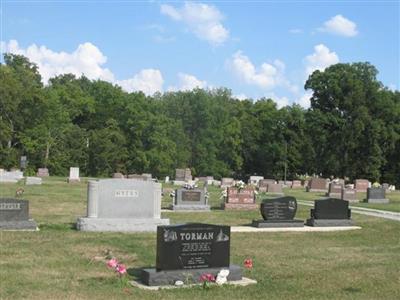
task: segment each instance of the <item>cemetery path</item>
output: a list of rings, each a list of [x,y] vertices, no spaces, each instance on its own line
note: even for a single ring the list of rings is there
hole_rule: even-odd
[[[353,213],[356,213],[371,216],[383,218],[398,221],[400,221],[400,213],[388,211],[373,209],[354,206],[350,206],[351,209]],[[298,204],[308,206],[314,206],[314,203],[310,203],[310,201],[306,201],[298,200]]]

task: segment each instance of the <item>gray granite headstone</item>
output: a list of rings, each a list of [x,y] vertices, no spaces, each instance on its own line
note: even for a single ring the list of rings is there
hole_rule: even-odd
[[[184,189],[177,189],[175,193],[175,197],[173,205],[173,210],[202,210],[209,211],[210,207],[207,202],[207,200],[204,189],[194,189],[190,190]]]
[[[23,172],[19,170],[5,171],[4,170],[0,172],[0,182],[12,183],[16,183],[23,178]]]
[[[150,231],[156,231],[157,225],[169,225],[169,219],[161,219],[161,184],[150,181],[140,181],[132,179],[100,179],[102,180],[88,182],[88,199],[87,216],[78,219],[77,224],[78,230],[87,231],[127,231],[131,232]]]
[[[344,200],[351,202],[359,202],[357,198],[357,190],[355,189],[347,188],[343,188],[341,194],[341,199]]]
[[[389,199],[386,198],[385,189],[380,187],[376,188],[368,188],[367,191],[367,197],[366,201],[369,203],[389,203]]]
[[[33,220],[29,219],[29,201],[25,200],[16,199],[8,198],[0,198],[0,230],[37,230],[37,223]]]

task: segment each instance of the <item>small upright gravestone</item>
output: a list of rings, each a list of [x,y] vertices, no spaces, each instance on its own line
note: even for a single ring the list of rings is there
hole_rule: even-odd
[[[281,184],[277,183],[268,183],[267,190],[268,193],[280,194],[283,195],[282,186]]]
[[[293,180],[292,183],[291,188],[301,188],[302,186],[301,181],[299,180]]]
[[[226,200],[223,204],[222,207],[225,209],[251,210],[257,209],[258,208],[258,204],[256,204],[255,200],[255,196],[254,189],[248,187],[243,189],[239,189],[235,187],[229,187],[227,190],[227,195]]]
[[[221,179],[221,183],[220,187],[223,188],[232,187],[235,183],[235,182],[233,178],[229,178],[225,177]]]
[[[355,182],[355,188],[357,191],[358,192],[367,192],[367,190],[369,186],[369,181],[365,179],[356,179]]]
[[[119,172],[115,173],[114,172],[112,178],[117,179],[121,179],[125,178],[125,175]]]
[[[29,218],[29,201],[25,200],[14,199],[6,198],[0,198],[0,230],[37,230],[37,225],[35,221]]]
[[[260,228],[273,227],[304,227],[304,220],[296,220],[294,219],[297,209],[297,203],[296,198],[289,196],[285,197],[281,197],[270,199],[266,199],[261,203],[260,208],[261,214],[264,220],[253,220],[252,226]]]
[[[47,168],[38,168],[37,175],[37,177],[47,177],[49,176],[49,172]]]
[[[359,202],[357,198],[357,191],[355,189],[347,188],[343,188],[341,194],[341,199],[344,200],[355,203],[358,202]]]
[[[308,184],[307,191],[310,192],[327,192],[327,180],[324,178],[312,178],[309,182]]]
[[[79,167],[70,167],[70,171],[69,178],[66,180],[70,183],[76,183],[80,182],[79,171]]]
[[[353,221],[351,219],[351,211],[349,208],[349,202],[344,200],[333,198],[326,199],[316,200],[314,204],[314,208],[310,210],[311,217],[307,220],[306,225],[311,226],[318,226],[322,227],[327,226],[349,226],[353,225]]]
[[[340,198],[342,193],[343,185],[338,183],[332,182],[330,183],[329,184],[329,189],[327,194],[325,195],[332,198]]]
[[[368,188],[367,191],[367,195],[366,202],[371,203],[382,203],[384,204],[389,203],[389,199],[386,198],[385,189],[380,187],[376,187],[378,188]]]
[[[201,275],[207,273],[215,276],[223,269],[229,270],[228,281],[238,280],[242,280],[242,272],[240,267],[235,265],[230,265],[230,227],[195,223],[182,225],[158,226],[157,231],[157,243],[156,268],[143,269],[141,275],[141,281],[145,284],[151,286],[170,285],[174,285],[176,281],[197,283],[201,281]]]
[[[210,207],[207,200],[206,193],[205,189],[194,189],[190,190],[186,189],[176,189],[175,194],[173,206],[173,210],[194,210],[209,211]]]
[[[260,180],[262,180],[265,178],[262,176],[250,176],[248,183],[249,184],[257,186]]]
[[[87,217],[78,218],[77,225],[78,230],[87,231],[114,231],[118,232],[125,231],[131,232],[148,231],[155,231],[158,225],[169,225],[169,219],[161,219],[161,184],[150,181],[141,181],[130,179],[103,179],[96,181],[88,181]]]
[[[42,178],[38,177],[26,177],[26,179],[25,184],[28,185],[41,185],[42,183]]]
[[[276,181],[273,179],[263,179],[258,182],[258,187],[260,188],[258,188],[260,192],[267,192],[268,188],[268,184],[276,184]]]

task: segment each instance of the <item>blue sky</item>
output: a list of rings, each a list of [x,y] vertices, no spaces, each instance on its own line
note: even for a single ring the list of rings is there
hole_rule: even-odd
[[[2,1],[1,9],[1,32],[2,50],[26,55],[38,65],[45,82],[52,76],[65,72],[70,72],[79,75],[83,73],[91,79],[100,78],[120,85],[127,91],[143,90],[148,95],[156,91],[189,90],[195,87],[228,87],[237,98],[250,97],[273,97],[280,106],[294,102],[307,106],[310,94],[303,90],[304,83],[309,73],[316,69],[322,70],[333,63],[369,61],[380,71],[378,78],[391,89],[399,89],[400,45],[399,1],[223,1],[184,2],[140,1]]]

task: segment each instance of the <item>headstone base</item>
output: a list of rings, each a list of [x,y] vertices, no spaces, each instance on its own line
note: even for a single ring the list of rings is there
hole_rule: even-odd
[[[326,193],[326,196],[330,198],[336,198],[341,199],[341,193]]]
[[[252,225],[253,227],[262,228],[277,228],[296,227],[304,227],[304,222],[303,220],[299,220],[293,219],[295,220],[254,220],[252,221]]]
[[[11,221],[3,222],[5,221],[0,222],[0,230],[32,230],[36,231],[38,229],[37,224],[34,220],[28,220],[26,221]]]
[[[350,203],[359,203],[360,202],[357,198],[356,200],[352,199],[341,199],[347,201]]]
[[[80,183],[80,179],[73,179],[67,178],[67,182],[70,183]]]
[[[190,281],[189,283],[196,283],[201,282],[200,279],[201,275],[208,273],[216,276],[220,270],[229,268],[212,268],[190,269],[172,270],[162,271],[158,271],[154,268],[150,268],[146,269],[143,269],[141,273],[141,281],[145,284],[149,286],[174,285],[177,280],[185,282]],[[242,280],[242,271],[240,266],[234,265],[230,265],[229,270],[230,272],[227,278],[229,282],[230,281]]]
[[[385,204],[389,203],[389,199],[369,199],[365,201],[368,203],[381,204]]]
[[[173,185],[183,186],[184,185],[188,182],[185,181],[177,180],[175,180],[171,183],[173,183]]]
[[[81,231],[118,232],[156,232],[157,226],[162,225],[169,225],[169,219],[151,219],[153,218],[145,219],[122,219],[100,218],[92,218],[82,217],[77,219],[77,229]]]
[[[191,211],[210,211],[210,206],[208,205],[173,205],[172,208],[173,210],[180,211],[184,210]]]
[[[329,192],[325,189],[312,189],[308,188],[307,187],[306,192],[322,192],[326,193]]]
[[[246,204],[242,203],[234,204],[236,203],[223,203],[222,206],[223,209],[228,210],[255,210],[259,209],[259,205],[255,203]]]
[[[349,219],[319,219],[309,218],[311,219],[307,219],[306,224],[308,226],[320,227],[339,226],[353,226],[354,224],[353,220]]]

